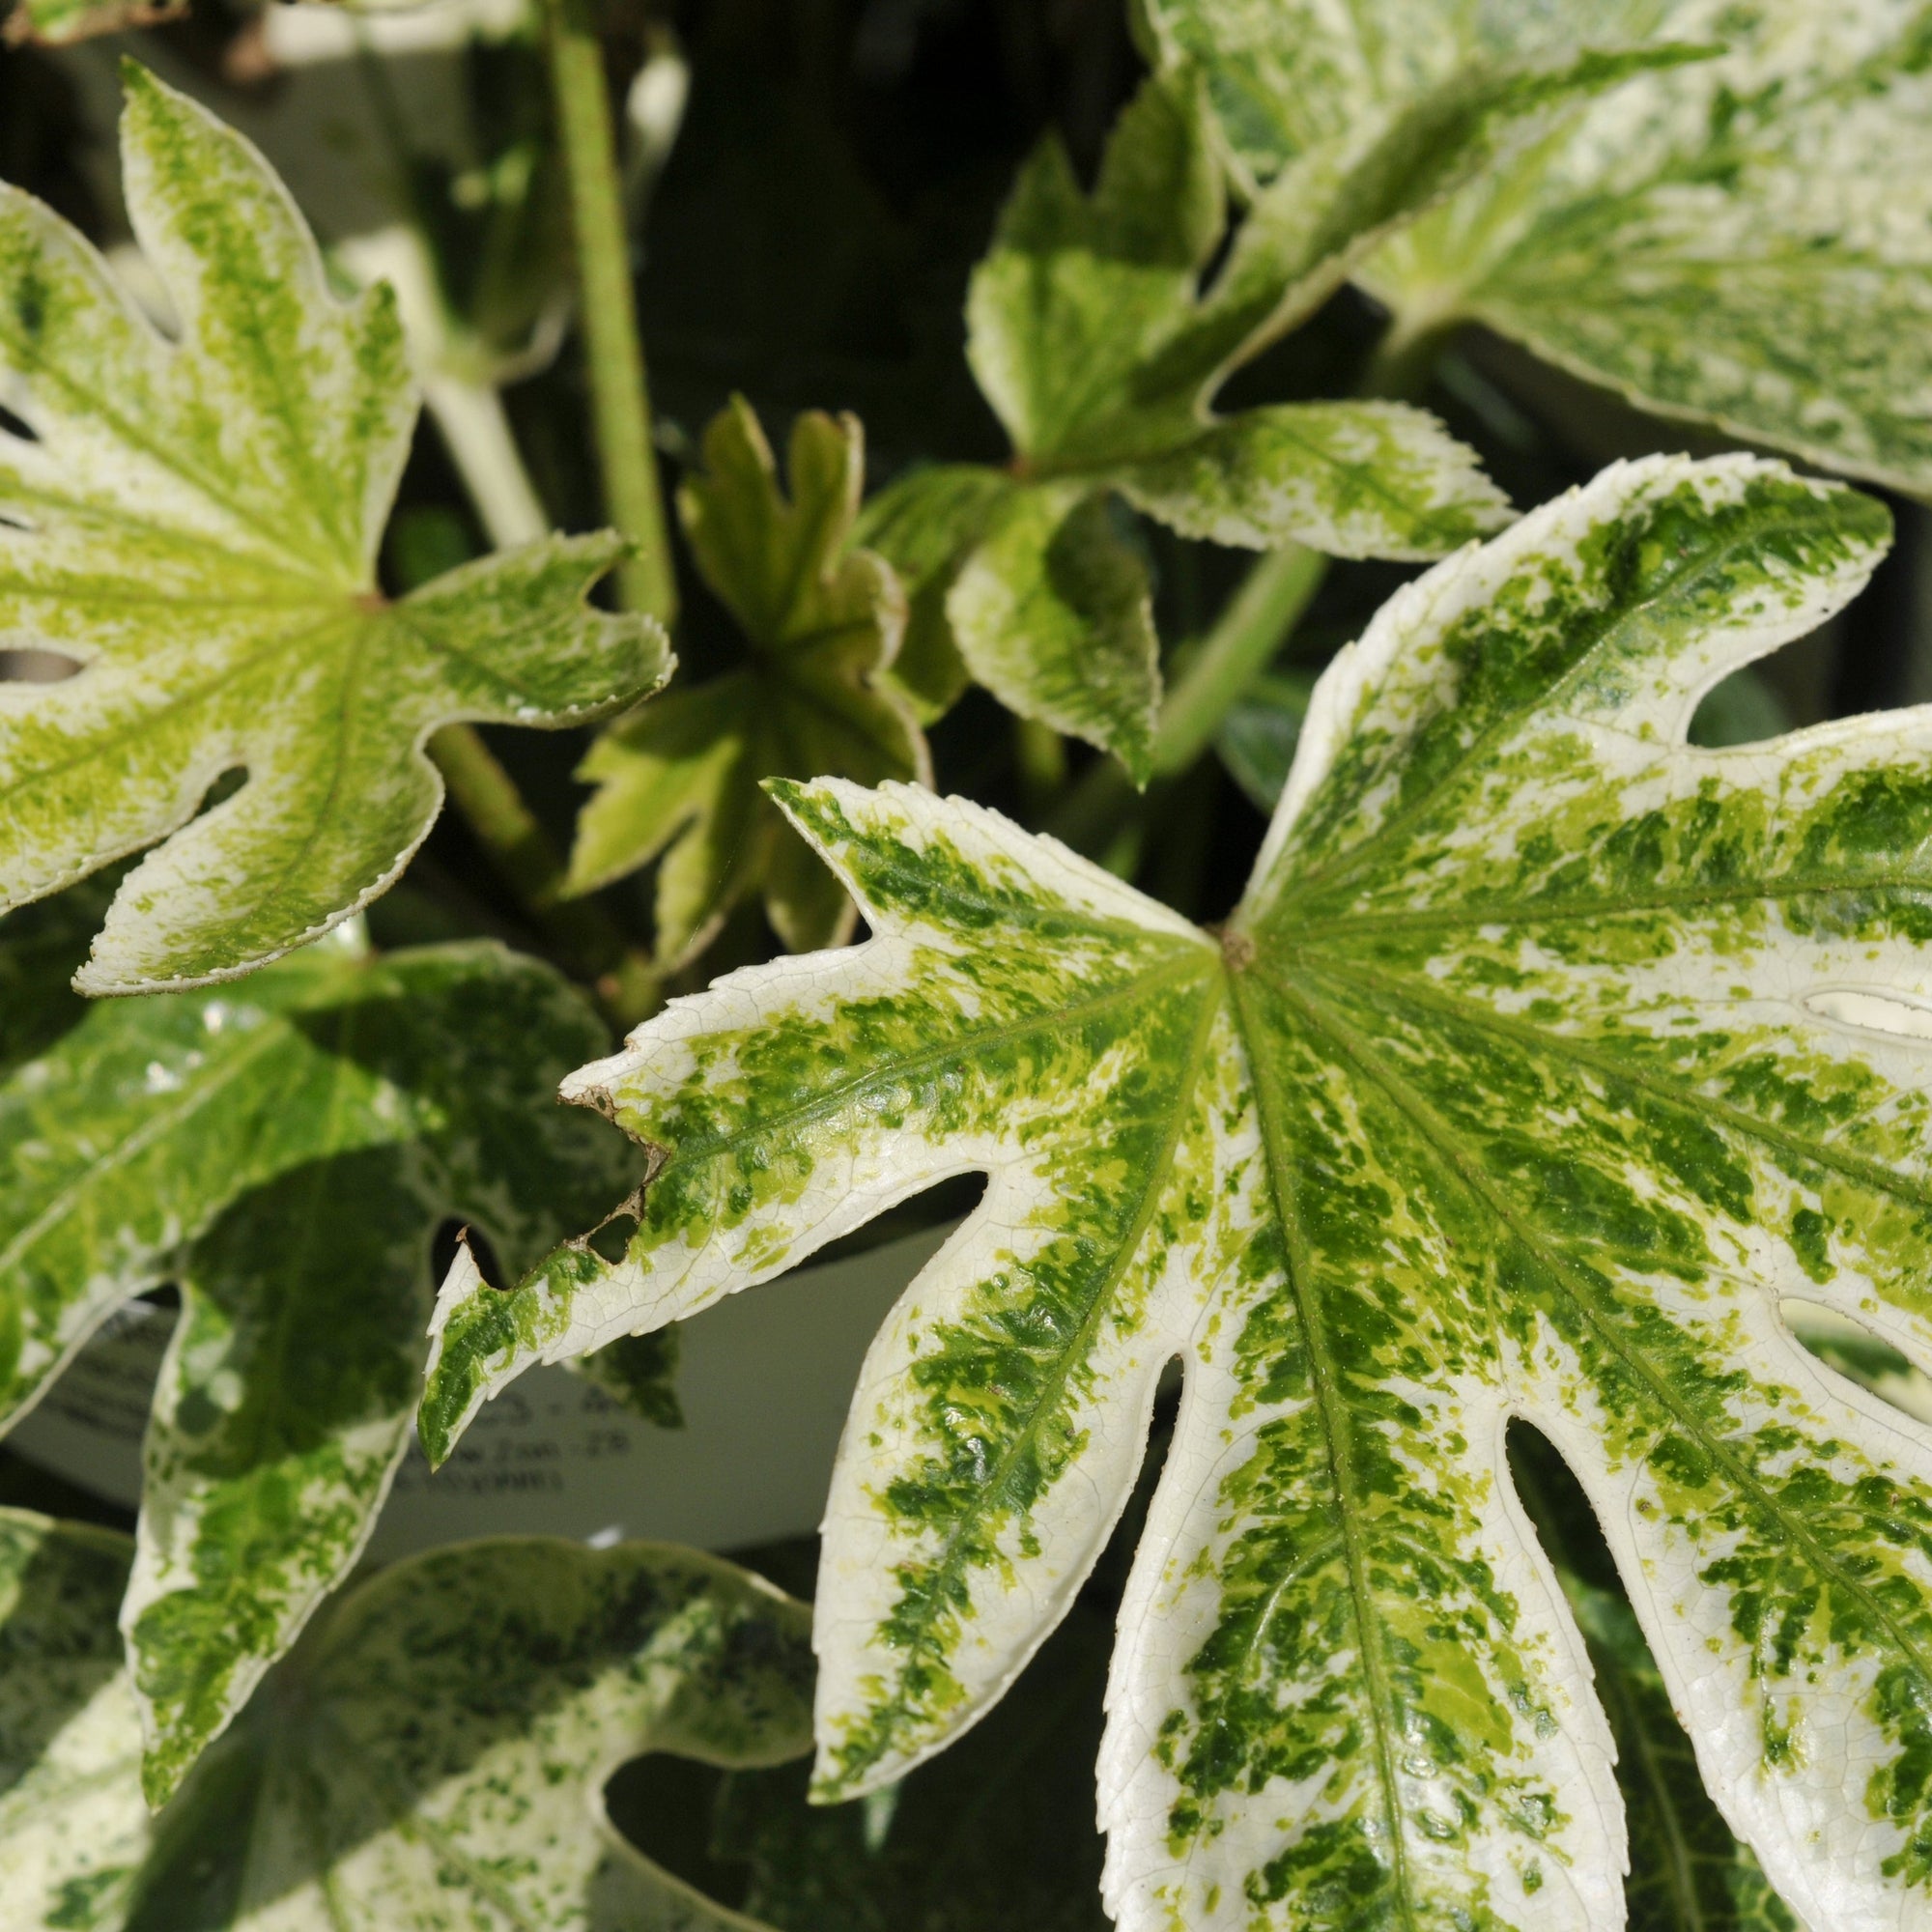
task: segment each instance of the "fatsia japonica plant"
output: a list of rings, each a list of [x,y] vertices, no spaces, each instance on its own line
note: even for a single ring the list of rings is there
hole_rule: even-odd
[[[1932,732],[1911,575],[1932,459],[1932,12],[1914,4],[1150,0],[1040,66],[1010,16],[693,5],[670,19],[440,1],[302,93],[368,102],[290,178],[385,183],[376,229],[298,200],[220,109],[274,120],[258,72],[325,45],[289,8],[124,36],[116,175],[84,124],[122,9],[22,7],[0,73],[27,132],[1,160],[0,355],[0,1931],[457,1927],[546,1932],[1618,1932],[1932,1925]],[[440,1517],[488,1400],[560,1363],[592,1379],[611,1517],[467,1541]],[[659,1539],[668,1469],[758,1488],[756,1386],[846,1411],[818,1537]],[[114,1399],[140,1419],[139,1482],[123,1493],[36,1428],[123,1331],[164,1338]],[[767,1380],[726,1297],[821,1264],[738,1310],[838,1309],[918,1237],[864,1360],[790,1340]],[[501,268],[559,196],[570,212],[575,310],[559,351],[552,247]],[[541,1475],[567,1462],[554,1380],[525,1401],[515,1454]],[[469,130],[431,156],[407,110],[432,55]],[[941,113],[960,46],[993,62],[969,132]],[[746,19],[784,13],[792,82],[746,56]]]

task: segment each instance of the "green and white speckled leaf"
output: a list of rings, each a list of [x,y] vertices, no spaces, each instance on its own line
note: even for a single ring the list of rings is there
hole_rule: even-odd
[[[0,186],[0,401],[32,434],[0,436],[0,636],[70,657],[79,668],[63,682],[0,686],[0,908],[41,896],[123,856],[163,841],[125,881],[79,982],[94,994],[202,983],[262,964],[326,930],[386,887],[429,831],[442,789],[422,747],[435,727],[457,719],[561,726],[646,695],[669,669],[663,635],[645,620],[588,611],[583,595],[618,554],[614,538],[552,539],[468,566],[391,605],[375,586],[375,554],[417,410],[391,297],[382,288],[346,306],[329,293],[316,246],[281,185],[250,146],[184,98],[130,65],[122,149],[130,220],[183,324],[180,341],[167,341],[136,311],[90,244],[35,199]],[[239,768],[247,781],[203,813],[209,788]]]
[[[636,1853],[606,1821],[600,1790],[620,1763],[659,1749],[723,1767],[771,1765],[810,1748],[807,1609],[731,1564],[664,1545],[629,1544],[600,1551],[548,1539],[505,1539],[450,1548],[393,1566],[341,1600],[151,1827],[135,1773],[140,1739],[131,1689],[113,1650],[112,1603],[128,1562],[127,1540],[15,1511],[0,1512],[0,1883],[10,1932],[760,1932],[756,1922],[720,1908]]]
[[[581,813],[569,879],[574,891],[591,891],[662,856],[656,894],[657,950],[668,964],[684,964],[709,942],[736,903],[756,893],[784,945],[797,952],[835,943],[851,930],[851,902],[758,789],[764,778],[837,775],[867,781],[930,779],[929,755],[910,703],[878,679],[893,664],[905,623],[905,600],[894,573],[874,554],[848,547],[865,472],[859,421],[806,412],[794,423],[789,451],[790,502],[781,495],[774,457],[751,406],[738,397],[711,422],[704,440],[705,469],[679,490],[679,510],[699,572],[736,619],[751,649],[743,668],[656,702],[612,724],[590,750],[578,774],[597,787]]]
[[[1344,9],[1152,0],[1168,58],[1206,75],[1221,132],[1252,180],[1299,164],[1308,144],[1431,85],[1472,51],[1510,54],[1569,45],[1580,35],[1711,43],[1725,52],[1711,63],[1637,80],[1574,114],[1565,127],[1477,180],[1362,267],[1361,279],[1412,330],[1466,318],[1483,322],[1579,375],[1615,387],[1643,407],[1783,447],[1832,468],[1921,492],[1932,485],[1932,16],[1922,0],[1861,0],[1840,9],[1793,0],[1623,0],[1614,5],[1444,6],[1409,0],[1355,0]]]
[[[1150,776],[1161,683],[1150,583],[1141,553],[1119,524],[1106,495],[1076,480],[1010,491],[994,510],[951,584],[946,607],[952,634],[974,676],[1012,710],[1111,750],[1140,783]]]
[[[1779,1313],[1786,1298],[1836,1309],[1922,1365],[1932,1355],[1926,1038],[1932,1036],[1932,711],[1893,713],[1724,751],[1686,742],[1697,698],[1724,673],[1814,627],[1854,594],[1889,540],[1879,505],[1765,462],[1623,465],[1405,588],[1322,678],[1249,895],[1217,938],[982,809],[900,788],[781,787],[786,808],[847,879],[873,937],[857,950],[740,972],[663,1013],[565,1086],[657,1151],[625,1259],[563,1250],[510,1294],[485,1291],[464,1257],[440,1296],[422,1435],[434,1457],[518,1369],[696,1313],[950,1175],[986,1173],[985,1201],[908,1291],[867,1359],[832,1489],[816,1626],[820,1792],[874,1790],[942,1745],[1000,1695],[1088,1573],[1130,1490],[1162,1365],[1179,1355],[1187,1388],[1122,1612],[1099,1776],[1110,1906],[1125,1928],[1613,1928],[1622,1922],[1622,1812],[1580,1636],[1505,1474],[1504,1425],[1523,1415],[1550,1436],[1589,1492],[1716,1803],[1803,1918],[1870,1932],[1924,1917],[1932,1868],[1921,1713],[1932,1694],[1932,1447],[1893,1409],[1815,1363]]]
[[[1628,1804],[1634,1861],[1629,1890],[1630,1922],[1641,1932],[1799,1932],[1797,1922],[1770,1886],[1756,1861],[1734,1837],[1705,1792],[1690,1744],[1671,1708],[1669,1695],[1627,1603],[1559,1571],[1569,1604],[1586,1638],[1597,1691],[1609,1719]]]
[[[1281,405],[1217,417],[1212,399],[1230,373],[1317,308],[1372,244],[1492,161],[1553,104],[1601,92],[1638,68],[1681,61],[1683,49],[1666,46],[1634,54],[1581,55],[1561,66],[1466,65],[1425,95],[1350,123],[1300,157],[1248,211],[1206,289],[1202,284],[1228,224],[1227,184],[1188,76],[1147,84],[1120,119],[1091,195],[1081,190],[1062,145],[1050,138],[1025,166],[968,296],[969,358],[1014,448],[1012,470],[971,490],[957,468],[912,480],[882,518],[888,556],[911,565],[930,610],[921,655],[943,667],[951,653],[1010,707],[1113,751],[1141,778],[1148,758],[1143,721],[1160,696],[1146,620],[1127,617],[1147,597],[1131,554],[1115,545],[1106,596],[1093,597],[1070,528],[1100,528],[1097,497],[1110,490],[1186,535],[1263,550],[1294,540],[1341,556],[1433,557],[1508,520],[1504,500],[1463,447],[1421,411],[1374,402]]]
[[[1654,32],[1670,0],[1147,0],[1143,15],[1161,65],[1191,69],[1204,87],[1223,152],[1250,195],[1292,162],[1347,138],[1367,123],[1395,115],[1461,71],[1573,53],[1585,35],[1598,45],[1627,45]]]
[[[1392,402],[1341,402],[1258,408],[1206,427],[1153,455],[1122,464],[1112,480],[1133,505],[1185,535],[1234,547],[1269,550],[1284,542],[1284,529],[1321,530],[1319,548],[1340,555],[1435,556],[1507,520],[1498,495],[1484,477],[1471,454],[1425,412]]]
[[[179,1284],[184,1307],[153,1399],[134,1577],[123,1613],[148,1736],[148,1790],[163,1798],[361,1552],[404,1449],[424,1358],[432,1238],[446,1218],[470,1220],[526,1262],[600,1211],[638,1170],[618,1137],[552,1104],[556,1080],[607,1037],[594,1012],[547,968],[484,943],[365,958],[340,937],[220,990],[84,1007],[61,983],[83,950],[99,901],[90,893],[16,913],[0,931],[14,991],[41,991],[0,1048],[0,1432],[27,1410],[112,1309],[165,1281]]]
[[[1625,1887],[1632,1932],[1799,1932],[1796,1920],[1771,1888],[1751,1852],[1735,1838],[1704,1789],[1695,1755],[1629,1605],[1614,1588],[1614,1576],[1585,1500],[1545,1443],[1511,1431],[1509,1471],[1584,1637],[1594,1681],[1616,1745],[1620,1788],[1628,1805],[1631,1864]]]

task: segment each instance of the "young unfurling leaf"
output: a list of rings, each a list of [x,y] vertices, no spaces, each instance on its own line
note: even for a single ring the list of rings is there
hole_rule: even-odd
[[[1452,1925],[1607,1932],[1621,1922],[1622,1810],[1579,1634],[1505,1476],[1504,1427],[1520,1415],[1548,1434],[1588,1491],[1715,1802],[1803,1919],[1875,1932],[1923,1911],[1932,1881],[1919,1715],[1932,1695],[1932,1452],[1896,1411],[1815,1363],[1779,1312],[1792,1297],[1845,1313],[1921,1365],[1932,1355],[1925,997],[1932,713],[1893,713],[1722,751],[1685,740],[1700,693],[1841,607],[1888,542],[1880,506],[1771,463],[1734,458],[1620,466],[1406,587],[1323,676],[1249,892],[1223,932],[1205,933],[1057,846],[975,807],[901,788],[783,787],[785,807],[847,881],[874,936],[853,952],[745,971],[672,1008],[566,1085],[662,1152],[623,1261],[561,1252],[508,1297],[482,1290],[463,1258],[440,1297],[422,1433],[440,1457],[481,1400],[524,1366],[677,1319],[759,1281],[947,1175],[985,1172],[985,1201],[904,1295],[864,1367],[829,1504],[817,1620],[819,1787],[827,1798],[878,1789],[999,1698],[1092,1566],[1135,1477],[1158,1376],[1179,1355],[1187,1388],[1122,1614],[1099,1775],[1110,1907],[1127,1931]]]
[[[446,1218],[475,1222],[503,1252],[533,1259],[636,1178],[619,1136],[554,1106],[555,1081],[606,1037],[594,1012],[547,969],[484,943],[367,958],[339,937],[222,989],[84,1007],[65,989],[99,908],[91,892],[16,913],[0,931],[12,1009],[0,1038],[0,1434],[25,1413],[101,1321],[132,1295],[176,1282],[183,1307],[153,1401],[133,1581],[123,1613],[147,1738],[146,1785],[163,1798],[360,1554],[404,1449],[425,1351],[432,1240]]]
[[[176,18],[186,12],[185,0],[14,0],[0,28],[0,36],[10,47],[29,43],[56,46],[97,36],[117,33]]]
[[[63,682],[0,686],[0,909],[41,896],[121,857],[163,841],[124,882],[77,983],[96,994],[201,983],[255,967],[322,933],[386,887],[429,831],[442,791],[423,746],[437,726],[459,719],[559,726],[646,695],[668,671],[664,637],[648,621],[587,611],[583,595],[618,554],[614,538],[551,539],[467,566],[391,605],[377,589],[374,558],[417,410],[391,298],[381,288],[347,306],[330,295],[314,242],[280,185],[247,142],[138,69],[128,67],[122,147],[129,217],[181,319],[180,339],[167,341],[134,308],[90,245],[37,200],[0,185],[0,399],[28,434],[0,434],[0,630],[11,643],[62,653],[78,668]],[[246,782],[196,817],[212,785],[239,767]]]
[[[850,928],[851,902],[758,788],[765,778],[840,775],[867,781],[929,778],[928,752],[908,701],[881,682],[897,650],[906,611],[896,579],[875,554],[847,548],[863,482],[863,442],[857,419],[806,412],[795,423],[789,449],[790,502],[781,493],[774,458],[750,405],[738,398],[711,423],[704,440],[705,471],[684,483],[678,507],[701,575],[736,618],[751,650],[743,669],[674,694],[611,726],[579,770],[598,789],[582,812],[570,872],[574,888],[586,892],[663,855],[656,891],[657,949],[667,962],[682,962],[700,951],[737,901],[757,893],[779,936],[795,952],[830,944]]]
[[[1712,8],[1699,0],[1461,10],[1396,0],[1365,0],[1344,9],[1226,7],[1207,0],[1153,0],[1150,12],[1168,60],[1205,78],[1222,138],[1250,181],[1265,181],[1336,128],[1413,96],[1462,61],[1571,45],[1578,35],[1719,42],[1722,59],[1640,79],[1576,112],[1562,128],[1480,177],[1361,266],[1359,277],[1408,331],[1477,320],[1584,377],[1618,388],[1646,410],[1712,423],[1839,470],[1921,492],[1932,479],[1932,89],[1921,0],[1882,0],[1845,12],[1791,0]]]
[[[11,1509],[0,1517],[0,1892],[10,1932],[104,1932],[190,1925],[204,1932],[394,1932],[394,1928],[543,1927],[545,1932],[761,1932],[754,1921],[718,1907],[633,1851],[605,1818],[601,1786],[623,1761],[658,1749],[723,1767],[776,1764],[810,1747],[807,1609],[733,1565],[668,1546],[636,1543],[599,1550],[550,1539],[502,1539],[443,1549],[391,1567],[343,1599],[151,1827],[135,1772],[141,1744],[132,1690],[116,1658],[111,1609],[128,1563],[127,1540]]]

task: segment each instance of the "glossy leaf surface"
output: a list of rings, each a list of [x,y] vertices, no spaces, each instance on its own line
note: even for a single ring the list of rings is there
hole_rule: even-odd
[[[137,1293],[174,1282],[184,1304],[153,1401],[135,1574],[123,1614],[148,1730],[150,1794],[162,1798],[360,1553],[404,1449],[425,1350],[432,1241],[444,1220],[474,1222],[505,1255],[529,1260],[603,1208],[639,1169],[617,1136],[553,1104],[557,1078],[606,1037],[595,1014],[551,972],[487,943],[367,958],[341,936],[223,989],[85,1007],[65,989],[99,903],[86,894],[15,914],[0,931],[15,995],[0,1083],[0,1431],[20,1417],[107,1314]]]
[[[1817,1365],[1779,1314],[1787,1296],[1841,1310],[1922,1364],[1932,1347],[1925,1247],[1927,712],[1861,719],[1733,751],[1686,743],[1699,693],[1841,607],[1887,544],[1885,512],[1857,495],[1742,458],[1622,466],[1405,588],[1323,677],[1250,892],[1218,940],[983,810],[901,789],[786,788],[786,806],[848,879],[874,937],[854,952],[744,972],[671,1009],[565,1087],[665,1152],[622,1263],[560,1253],[510,1296],[483,1292],[461,1257],[440,1301],[423,1435],[434,1455],[517,1369],[696,1311],[950,1174],[986,1172],[985,1202],[906,1293],[866,1362],[832,1492],[817,1617],[819,1787],[828,1798],[878,1788],[997,1699],[1086,1575],[1129,1490],[1162,1365],[1181,1356],[1188,1387],[1122,1612],[1099,1774],[1109,1904],[1124,1926],[1614,1926],[1621,1922],[1622,1812],[1579,1634],[1504,1475],[1503,1426],[1520,1414],[1548,1433],[1587,1489],[1717,1804],[1803,1918],[1863,1930],[1919,1912],[1931,1874],[1917,1717],[1932,1688],[1932,1453],[1895,1411]]]
[[[601,1551],[549,1539],[495,1540],[434,1552],[391,1567],[343,1599],[151,1828],[134,1773],[140,1740],[130,1685],[113,1666],[112,1602],[128,1560],[125,1540],[9,1510],[0,1514],[0,1651],[14,1718],[3,1767],[25,1775],[0,1794],[0,1890],[17,1932],[157,1932],[173,1927],[296,1932],[514,1932],[540,1925],[547,1932],[757,1932],[756,1922],[719,1909],[638,1855],[607,1823],[601,1787],[624,1760],[660,1749],[728,1767],[776,1763],[809,1747],[807,1610],[735,1566],[668,1546],[631,1543]]]
[[[391,297],[381,287],[347,306],[330,294],[316,246],[280,184],[250,146],[183,97],[129,66],[122,152],[129,219],[182,323],[172,342],[141,316],[90,244],[31,196],[0,187],[0,399],[29,434],[0,434],[0,625],[12,642],[66,655],[77,670],[55,684],[0,684],[0,908],[41,896],[121,857],[162,842],[124,882],[79,983],[96,994],[201,983],[262,964],[326,930],[390,884],[426,834],[441,802],[441,781],[422,750],[434,728],[456,719],[560,726],[646,695],[669,669],[663,635],[645,621],[588,611],[583,596],[618,554],[614,538],[551,539],[466,566],[391,605],[377,588],[374,557],[417,412]],[[210,787],[239,769],[246,782],[203,812]]]
[[[591,750],[579,774],[598,787],[580,817],[570,883],[583,892],[662,857],[655,895],[659,952],[678,963],[703,948],[735,903],[755,893],[783,942],[794,951],[831,944],[850,927],[851,902],[758,789],[768,776],[841,775],[869,782],[929,777],[929,758],[910,703],[879,681],[895,657],[905,621],[905,598],[878,556],[847,548],[864,478],[863,440],[857,419],[806,412],[795,423],[789,452],[790,501],[781,494],[774,458],[752,409],[739,398],[713,421],[704,439],[704,471],[681,487],[679,511],[701,575],[736,619],[751,650],[743,669],[673,694],[612,725]]]
[[[1577,113],[1537,145],[1482,176],[1361,268],[1362,280],[1412,329],[1475,319],[1652,411],[1712,423],[1834,469],[1922,492],[1932,475],[1932,24],[1921,0],[1876,0],[1835,11],[1798,0],[1618,0],[1612,5],[1448,8],[1410,0],[1358,0],[1334,9],[1153,0],[1169,57],[1206,75],[1223,135],[1254,181],[1298,165],[1308,144],[1430,87],[1471,54],[1566,48],[1578,39],[1705,42],[1723,49],[1719,60],[1634,81]]]

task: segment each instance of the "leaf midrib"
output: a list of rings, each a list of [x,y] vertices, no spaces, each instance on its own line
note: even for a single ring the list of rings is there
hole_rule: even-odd
[[[21,375],[31,382],[36,371],[49,380],[81,416],[103,424],[115,438],[145,455],[193,492],[227,512],[236,522],[267,541],[270,554],[313,571],[319,563],[330,582],[342,561],[339,556],[319,556],[289,548],[271,522],[201,473],[198,466],[143,432],[131,418],[113,407],[107,392],[76,382],[62,366],[31,349],[24,349],[19,337],[9,329],[0,331],[0,344]],[[123,310],[128,328],[140,337],[142,348],[157,348],[161,358],[156,387],[166,393],[180,365],[179,357],[197,357],[197,345],[172,345],[161,342],[144,319]],[[360,578],[343,586],[350,594],[368,585]],[[173,526],[159,522],[139,526],[170,531]],[[82,242],[93,267],[99,260]]]
[[[1310,1252],[1292,1191],[1298,1165],[1279,1116],[1268,1071],[1273,1063],[1247,1043],[1265,1038],[1243,996],[1243,973],[1229,975],[1231,1007],[1249,1065],[1258,1120],[1262,1130],[1269,1190],[1282,1232],[1288,1284],[1308,1346],[1311,1382],[1321,1416],[1322,1438],[1349,1576],[1350,1608],[1371,1712],[1376,1775],[1391,1861],[1390,1879],[1406,1932],[1421,1932],[1408,1868],[1406,1821],[1396,1776],[1390,1737],[1395,1727],[1393,1700],[1371,1612],[1374,1602],[1361,1537],[1361,1506],[1345,1418],[1340,1413],[1338,1376],[1321,1313],[1307,1285]]]
[[[1649,1068],[1624,1062],[1573,1037],[1538,1028],[1461,996],[1381,973],[1351,958],[1327,976],[1350,978],[1397,1001],[1436,1013],[1613,1080],[1623,1080],[1703,1122],[1717,1121],[1736,1132],[1921,1208],[1932,1209],[1932,1187],[1867,1157],[1807,1140],[1803,1135],[1757,1119],[1730,1103],[1700,1095]],[[1325,973],[1319,959],[1309,960],[1310,969],[1320,978]]]
[[[279,634],[240,656],[185,690],[174,692],[153,706],[141,711],[118,730],[78,740],[75,752],[55,763],[37,765],[0,788],[1,801],[97,760],[123,744],[145,735],[169,717],[219,694],[269,660],[289,651],[339,625],[361,628],[366,622],[347,600],[310,623]],[[43,715],[23,712],[22,718],[44,723]],[[151,841],[146,836],[135,842],[137,846]]]
[[[1387,406],[1344,401],[1307,405],[1282,404],[1208,417],[1192,435],[1157,450],[1097,462],[1092,467],[1104,483],[1108,473],[1187,458],[1204,444],[1245,422],[1263,421],[1267,432],[1295,446],[1308,472],[1327,471],[1346,479],[1353,499],[1347,507],[1358,508],[1363,499],[1379,501],[1392,518],[1410,520],[1455,514],[1455,504],[1421,505],[1384,481],[1386,448],[1372,458],[1353,463],[1335,454],[1294,428],[1297,419],[1316,411],[1357,410],[1374,423],[1378,432],[1387,433],[1392,425],[1382,418]],[[1133,479],[1128,477],[1121,485],[1131,492]]]
[[[657,1171],[657,1177],[710,1161],[751,1143],[782,1133],[838,1111],[874,1085],[895,1081],[956,1058],[1050,1030],[1059,1030],[1142,997],[1192,972],[1208,978],[1217,969],[1212,954],[1176,939],[1175,957],[1138,973],[1104,993],[1070,1005],[1048,1007],[1026,1019],[972,1032],[956,1032],[932,1047],[893,1060],[830,1088],[790,1111],[760,1114],[757,1123],[710,1140],[683,1139]]]
[[[1720,906],[1760,901],[1775,903],[1803,896],[1888,892],[1932,892],[1932,865],[1920,872],[1887,870],[1863,874],[1807,875],[1785,873],[1731,885],[1659,889],[1613,897],[1564,897],[1553,894],[1543,900],[1466,897],[1455,905],[1413,910],[1370,908],[1296,923],[1297,939],[1315,940],[1368,929],[1455,930],[1491,924],[1547,923],[1572,920],[1594,921],[1680,907]]]
[[[301,835],[287,849],[280,864],[252,887],[252,901],[245,911],[217,923],[203,923],[193,927],[200,956],[234,956],[228,949],[216,947],[216,940],[245,931],[279,904],[331,825],[343,781],[352,705],[359,695],[355,673],[375,624],[365,621],[355,624],[335,669],[334,729],[326,736],[318,730],[316,740],[330,756],[327,781],[322,799],[308,807]],[[311,934],[302,934],[295,943],[298,946]],[[244,941],[242,951],[255,950]]]

